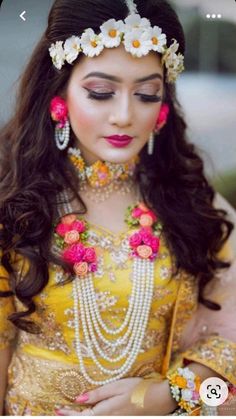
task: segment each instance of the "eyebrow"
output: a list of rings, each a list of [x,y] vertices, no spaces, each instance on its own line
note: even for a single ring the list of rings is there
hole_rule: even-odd
[[[121,83],[122,81],[122,79],[118,78],[118,77],[101,72],[91,72],[83,78],[83,80],[87,79],[91,77],[96,77],[104,79],[108,79],[108,80],[117,82]],[[157,79],[163,80],[163,77],[158,73],[154,73],[150,75],[142,78],[140,78],[135,80],[135,83],[138,83],[147,81],[159,78]]]

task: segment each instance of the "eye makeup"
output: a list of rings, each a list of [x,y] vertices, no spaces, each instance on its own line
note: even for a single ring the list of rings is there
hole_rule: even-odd
[[[88,93],[88,94],[87,98],[94,100],[98,100],[102,101],[111,99],[116,94],[113,92],[103,92],[99,93],[94,91],[93,90],[88,88],[84,88]],[[162,99],[163,98],[159,95],[149,95],[142,93],[135,93],[134,95],[139,97],[140,101],[144,102],[155,103],[160,102]]]

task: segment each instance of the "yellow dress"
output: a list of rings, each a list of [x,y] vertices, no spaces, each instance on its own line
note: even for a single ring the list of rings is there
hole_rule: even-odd
[[[24,307],[15,297],[0,298],[0,349],[7,347],[14,340],[15,349],[8,373],[8,386],[5,404],[5,415],[33,416],[54,415],[55,409],[68,406],[80,411],[84,408],[73,402],[76,396],[92,388],[81,373],[75,347],[75,338],[72,283],[61,284],[67,274],[59,267],[53,264],[50,268],[50,280],[41,293],[34,298],[37,309],[29,318],[41,326],[41,333],[36,335],[16,330],[7,317],[11,313]],[[219,372],[229,381],[236,385],[236,344],[222,337],[211,337],[182,353],[180,339],[184,325],[197,307],[197,285],[192,277],[183,273],[173,276],[174,259],[167,247],[164,236],[162,234],[159,256],[155,263],[155,278],[153,299],[147,328],[140,352],[126,377],[138,376],[143,377],[155,371],[164,377],[172,366],[182,357],[202,363]],[[127,256],[126,238],[130,232],[128,228],[119,234],[114,234],[103,228],[90,224],[90,245],[95,247],[99,257],[99,269],[94,275],[94,285],[96,293],[96,299],[102,318],[109,327],[118,327],[123,320],[127,311],[132,284],[132,262]],[[82,331],[80,331],[84,361],[89,375],[99,381],[104,378],[90,358],[85,356],[87,350]],[[8,290],[9,286],[6,273],[2,266],[0,276],[1,291]],[[222,346],[227,345],[230,352],[222,355]],[[217,362],[217,355],[221,355],[221,363]],[[107,366],[106,361],[99,359],[103,365]],[[122,360],[116,367],[122,365]]]

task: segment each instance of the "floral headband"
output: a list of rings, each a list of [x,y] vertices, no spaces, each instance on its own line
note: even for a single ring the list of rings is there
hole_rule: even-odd
[[[179,45],[174,38],[172,43],[168,48],[166,37],[161,28],[157,26],[152,27],[149,20],[140,16],[137,12],[134,2],[127,0],[127,4],[131,13],[124,21],[120,20],[111,19],[107,21],[100,26],[101,33],[97,34],[90,28],[86,29],[80,37],[73,35],[64,42],[58,41],[50,46],[49,51],[54,65],[59,71],[66,62],[72,64],[77,58],[80,52],[89,57],[97,56],[102,52],[104,48],[111,48],[118,47],[122,42],[126,51],[137,57],[145,56],[151,51],[155,51],[163,55],[161,62],[167,68],[167,75],[166,79],[167,83],[171,83],[175,82],[178,76],[184,69],[184,58],[182,54],[177,53]]]

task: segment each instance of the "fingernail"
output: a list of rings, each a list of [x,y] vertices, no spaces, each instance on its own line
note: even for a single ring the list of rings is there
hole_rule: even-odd
[[[75,402],[82,403],[86,402],[87,400],[88,402],[89,397],[87,393],[82,394],[84,395],[78,395],[80,396],[76,397]]]
[[[56,409],[55,412],[58,416],[64,416],[64,415],[61,411]]]

